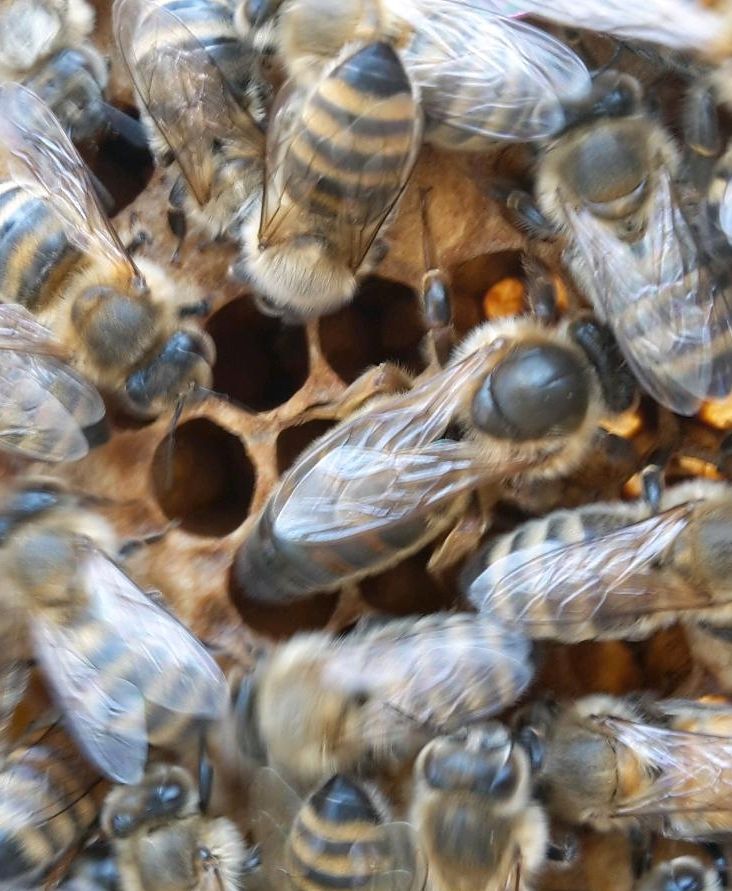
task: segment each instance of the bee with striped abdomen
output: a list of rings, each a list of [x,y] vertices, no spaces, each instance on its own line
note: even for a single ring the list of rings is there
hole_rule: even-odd
[[[519,629],[529,637],[567,642],[614,638],[638,639],[680,620],[692,626],[704,621],[710,627],[732,625],[732,559],[726,544],[732,535],[732,492],[727,484],[698,480],[670,488],[661,498],[661,513],[654,513],[646,502],[594,504],[557,512],[530,522],[488,543],[466,572],[467,597],[482,613]]]
[[[547,147],[538,161],[536,185],[537,202],[545,215],[567,238],[564,258],[573,277],[594,306],[596,313],[609,324],[628,363],[644,389],[664,406],[679,414],[693,415],[704,400],[725,397],[732,389],[732,319],[726,282],[719,282],[708,266],[692,226],[680,204],[677,182],[679,155],[670,135],[643,109],[637,80],[610,70],[595,78],[596,93],[572,125]]]
[[[547,821],[543,809],[532,801],[532,780],[528,757],[520,746],[515,745],[505,727],[496,721],[450,736],[441,736],[428,743],[420,753],[414,768],[415,780],[410,817],[428,864],[430,886],[437,891],[499,891],[526,887],[546,857],[548,841]]]
[[[376,399],[313,443],[281,479],[235,558],[233,573],[249,599],[270,603],[286,602],[337,587],[387,568],[425,545],[448,527],[463,510],[466,497],[478,486],[499,487],[507,477],[515,484],[523,480],[560,477],[577,467],[590,449],[601,417],[628,407],[635,396],[632,382],[607,331],[587,318],[547,329],[528,317],[483,324],[464,340],[447,366],[407,392]],[[464,429],[463,440],[443,438],[453,423]]]
[[[104,832],[112,841],[117,861],[121,891],[206,891],[217,887],[221,891],[239,891],[246,876],[257,864],[256,854],[247,846],[234,823],[225,817],[214,818],[203,815],[198,793],[188,772],[174,765],[157,764],[151,767],[137,785],[116,787],[109,792],[102,811],[101,822]]]
[[[344,774],[336,774],[321,785],[303,801],[271,768],[261,768],[256,774],[250,798],[254,822],[254,833],[261,850],[263,876],[274,891],[327,891],[336,887],[343,889],[384,889],[390,891],[422,891],[425,878],[421,856],[415,844],[411,827],[407,823],[390,822],[388,814],[379,797],[373,795],[363,784]]]
[[[262,115],[260,89],[254,70],[254,52],[236,38],[230,5],[222,0],[165,0],[116,0],[113,9],[114,34],[140,101],[155,154],[160,162],[171,152],[180,172],[170,192],[169,223],[181,242],[186,234],[188,217],[209,236],[234,235],[260,203],[264,172],[264,134],[257,121]]]
[[[732,810],[729,805],[732,782],[732,706],[678,699],[649,702],[595,695],[564,703],[535,703],[517,716],[517,739],[527,747],[535,773],[537,791],[552,817],[574,825],[588,825],[602,832],[636,827],[674,838],[712,841],[732,831]]]
[[[241,231],[245,250],[236,267],[277,311],[312,317],[333,311],[353,297],[358,278],[374,266],[379,241],[411,174],[421,143],[421,116],[414,90],[395,52],[385,43],[369,43],[357,49],[349,48],[322,76],[313,88],[284,87],[270,119],[267,140],[265,184],[261,216],[254,215]]]
[[[0,154],[9,171],[0,186],[0,284],[4,301],[23,304],[51,331],[74,358],[74,366],[102,391],[114,398],[125,412],[142,417],[153,417],[173,405],[194,386],[209,386],[214,350],[210,338],[196,327],[179,323],[184,311],[180,285],[158,266],[145,258],[135,265],[101,208],[82,160],[47,107],[32,93],[20,86],[7,84],[0,89]]]
[[[105,784],[81,755],[58,722],[44,719],[28,729],[3,759],[0,768],[0,886],[28,886],[41,881],[64,855],[81,844],[98,817]]]
[[[514,703],[530,682],[533,672],[526,640],[512,632],[469,614],[441,614],[412,619],[386,621],[381,625],[359,629],[340,639],[324,632],[298,635],[288,642],[275,646],[251,674],[242,680],[233,705],[240,743],[252,755],[265,758],[278,772],[300,786],[321,781],[338,772],[365,771],[395,764],[413,757],[438,728],[457,728],[493,715]]]
[[[222,717],[228,701],[227,682],[208,652],[174,616],[144,593],[112,560],[118,551],[115,535],[105,520],[84,506],[82,499],[50,483],[30,483],[9,496],[0,513],[0,563],[4,579],[5,603],[0,622],[0,638],[6,648],[5,661],[33,654],[79,748],[98,769],[118,782],[133,782],[141,778],[147,758],[148,744],[175,747],[188,734],[200,731],[206,721]]]
[[[540,140],[559,131],[565,124],[564,106],[590,92],[590,76],[582,60],[559,40],[524,21],[463,0],[279,0],[258,3],[242,0],[236,17],[241,29],[260,45],[265,41],[277,51],[289,73],[300,83],[309,83],[342,49],[369,34],[390,44],[398,53],[405,70],[419,94],[425,115],[425,141],[447,148],[471,151],[492,149],[497,141]]]

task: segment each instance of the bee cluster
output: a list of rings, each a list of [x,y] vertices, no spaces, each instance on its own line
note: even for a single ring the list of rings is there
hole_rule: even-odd
[[[727,885],[732,806],[732,495],[729,486],[732,389],[732,130],[732,9],[674,0],[584,2],[581,9],[548,0],[97,0],[0,0],[0,565],[5,583],[0,619],[0,887],[108,891],[391,889],[716,891]]]

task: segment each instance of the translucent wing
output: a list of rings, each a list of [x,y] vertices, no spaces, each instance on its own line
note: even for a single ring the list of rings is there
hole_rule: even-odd
[[[691,230],[674,198],[668,173],[658,169],[646,230],[638,243],[630,244],[619,240],[587,210],[564,206],[571,225],[575,251],[592,275],[588,277],[595,283],[590,296],[596,308],[608,321],[629,364],[645,389],[660,403],[680,414],[694,414],[704,399],[722,396],[732,390],[732,313],[724,291],[711,282],[699,267],[698,251]]]
[[[375,95],[364,98],[350,124],[343,123],[343,109],[339,109],[322,125],[322,106],[337,89],[341,80],[353,80],[348,73],[353,57],[347,57],[323,76],[311,93],[289,84],[281,93],[271,115],[267,139],[265,192],[260,225],[260,242],[275,243],[282,238],[324,234],[341,249],[350,269],[357,270],[361,265],[373,241],[401,195],[411,174],[421,144],[422,118],[415,96],[404,92],[384,97]],[[395,136],[389,118],[411,120],[409,134]],[[364,153],[364,136],[361,121],[368,122],[368,151]]]
[[[615,810],[615,816],[669,816],[691,812],[695,815],[693,824],[700,828],[699,836],[704,837],[705,813],[709,815],[732,810],[732,739],[727,735],[679,731],[651,724],[604,716],[595,719],[598,725],[622,746],[628,748],[639,761],[647,763],[653,780],[645,784],[643,794],[620,797]],[[669,826],[665,824],[665,832],[673,834]]]
[[[675,50],[705,49],[713,46],[725,29],[725,21],[722,15],[700,4],[683,0],[655,0],[637,5],[628,0],[590,0],[579,6],[569,0],[479,0],[471,0],[472,4],[487,8],[503,15],[530,15],[559,24],[607,33],[622,39],[643,41],[660,44]]]
[[[52,332],[44,326],[21,304],[0,303],[0,349],[26,348],[33,347],[33,351],[41,352],[47,351],[53,354],[60,353],[60,345],[56,340]]]
[[[516,632],[467,613],[445,614],[406,621],[392,621],[343,643],[329,658],[323,675],[327,682],[340,689],[365,693],[368,698],[368,716],[362,724],[366,740],[378,745],[414,730],[416,722],[446,732],[493,715],[515,702],[528,685],[533,675],[529,642]]]
[[[554,637],[568,641],[626,633],[634,620],[663,611],[675,612],[709,605],[707,596],[668,574],[658,575],[657,563],[687,525],[694,509],[694,504],[686,504],[605,535],[552,550],[532,559],[510,572],[493,587],[484,589],[480,575],[469,589],[469,598],[486,616],[509,620],[531,638]]]
[[[7,738],[7,733],[18,705],[24,697],[28,684],[30,672],[27,662],[11,658],[4,662],[0,670],[0,752],[5,750]]]
[[[79,748],[100,771],[118,783],[138,783],[142,778],[147,757],[147,736],[145,724],[145,705],[142,695],[135,685],[122,678],[104,675],[98,665],[88,659],[85,650],[80,648],[80,635],[84,626],[56,624],[43,616],[34,616],[31,625],[31,633],[37,658],[59,707],[64,714],[68,728]]]
[[[302,804],[300,797],[272,768],[262,767],[257,770],[249,789],[249,811],[252,815],[254,840],[261,850],[261,866],[257,884],[264,888],[279,888],[285,884],[284,853],[290,827]]]
[[[732,245],[732,179],[726,183],[719,202],[718,219],[718,223],[719,227],[726,237],[728,242]]]
[[[214,167],[211,162],[213,140],[222,142],[233,139],[252,144],[257,151],[264,155],[264,136],[254,121],[234,100],[234,91],[211,55],[194,34],[174,12],[154,0],[116,0],[113,9],[113,24],[115,36],[138,95],[176,159],[198,203],[203,206],[210,199]]]
[[[67,237],[83,252],[99,257],[105,257],[111,264],[126,270],[130,281],[140,281],[139,273],[107,219],[98,199],[87,168],[52,112],[36,95],[19,84],[7,83],[0,88],[0,142],[4,161],[13,180],[37,197],[48,203],[65,224]]]
[[[449,0],[414,0],[405,3],[399,14],[409,21],[415,35],[403,55],[408,74],[420,88],[422,101],[428,120],[441,122],[455,128],[495,139],[529,140],[545,138],[561,129],[565,122],[564,104],[589,94],[591,80],[585,64],[571,49],[552,36],[521,20],[494,14],[479,4]]]

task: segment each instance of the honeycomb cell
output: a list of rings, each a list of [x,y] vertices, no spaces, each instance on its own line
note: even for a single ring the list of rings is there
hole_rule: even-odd
[[[160,508],[169,519],[179,521],[181,528],[190,533],[203,536],[224,536],[238,527],[247,516],[255,484],[255,471],[242,443],[237,437],[206,418],[197,418],[180,424],[171,435],[165,437],[156,450],[151,468],[153,492]]]
[[[207,322],[207,329],[215,343],[217,356],[213,371],[213,386],[214,390],[254,411],[268,411],[284,403],[304,385],[309,373],[308,347],[304,327],[283,323],[280,319],[266,316],[258,312],[249,296],[230,301]]]
[[[303,450],[333,426],[334,422],[318,419],[286,428],[278,435],[276,448],[277,468],[280,475],[292,466],[297,458]]]
[[[414,374],[424,369],[425,363],[420,351],[420,344],[426,331],[418,296],[413,289],[392,280],[371,276],[362,282],[352,303],[341,310],[320,320],[320,336],[323,353],[331,366],[346,383],[352,382],[368,367],[387,361],[396,362]]]
[[[393,615],[406,615],[451,609],[455,604],[455,595],[441,586],[427,571],[426,565],[434,549],[430,545],[418,553],[404,559],[395,567],[372,577],[364,579],[360,584],[361,592],[364,601],[373,608]]]
[[[453,293],[453,303],[454,325],[459,335],[465,335],[472,327],[486,321],[484,309],[484,297],[491,287],[505,279],[514,279],[521,280],[525,278],[522,265],[522,253],[518,251],[504,251],[495,253],[481,255],[455,266],[449,270]]]

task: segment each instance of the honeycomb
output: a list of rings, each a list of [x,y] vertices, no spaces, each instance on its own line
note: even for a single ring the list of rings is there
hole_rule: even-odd
[[[413,376],[430,372],[418,291],[424,270],[420,189],[429,188],[429,212],[438,258],[452,280],[454,324],[458,338],[484,319],[513,313],[524,306],[526,283],[522,260],[528,250],[561,275],[555,247],[531,243],[505,221],[488,190],[492,177],[525,178],[532,158],[521,148],[487,156],[449,154],[424,149],[389,237],[390,251],[376,273],[363,282],[351,306],[305,326],[293,326],[259,312],[246,288],[231,281],[227,274],[235,253],[230,245],[187,239],[175,275],[198,286],[210,302],[210,314],[201,322],[216,344],[213,393],[187,402],[173,425],[167,416],[145,426],[113,418],[106,439],[83,460],[58,472],[74,487],[99,499],[101,509],[116,525],[123,539],[151,538],[131,554],[127,569],[146,590],[161,590],[176,613],[205,641],[258,641],[312,628],[345,629],[367,612],[422,613],[458,606],[454,568],[437,575],[426,567],[440,540],[396,567],[337,594],[317,596],[282,610],[251,603],[231,573],[233,558],[272,489],[303,448],[344,415],[357,400],[397,387],[402,379],[399,369]],[[675,420],[644,401],[637,409],[612,423],[598,449],[570,479],[532,487],[496,509],[494,527],[498,533],[512,527],[529,513],[638,494],[637,474],[659,443],[673,442],[679,450],[668,471],[669,480],[695,475],[720,476],[720,447],[732,422],[732,404],[705,408],[696,420]],[[600,691],[621,694],[643,688],[662,694],[712,691],[711,682],[692,665],[682,632],[672,627],[641,643],[608,642],[546,647],[540,652],[538,677],[532,691],[572,696]],[[176,246],[165,216],[170,181],[164,171],[154,171],[148,157],[123,157],[111,142],[90,161],[121,207],[115,222],[124,238],[143,228],[151,236],[141,252],[167,265]],[[582,856],[569,868],[548,868],[541,886],[558,891],[621,891],[632,884],[626,838],[585,833],[580,838]],[[133,108],[132,93],[110,39],[110,0],[97,0],[97,43],[112,58],[111,100],[122,109]],[[683,852],[693,846],[659,839],[654,855]],[[558,280],[565,304],[574,305],[579,299],[566,281]],[[4,458],[0,475],[13,474],[18,466]],[[659,90],[677,89],[671,77]]]

